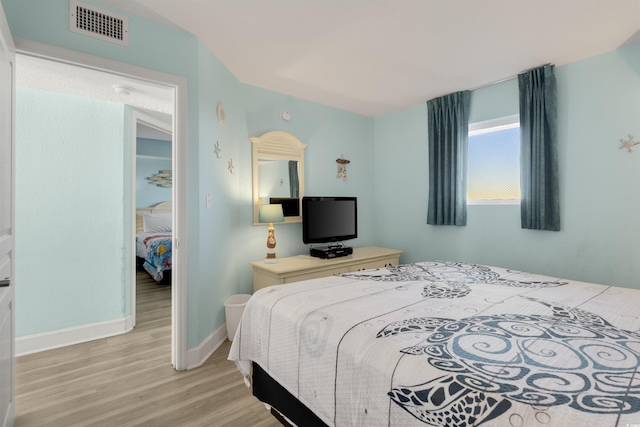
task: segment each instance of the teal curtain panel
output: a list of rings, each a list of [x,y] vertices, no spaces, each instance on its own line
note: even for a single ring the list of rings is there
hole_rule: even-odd
[[[299,198],[299,192],[298,169],[298,161],[289,161],[288,164],[289,177],[290,193],[290,198]]]
[[[462,91],[428,101],[428,137],[429,159],[429,191],[427,224],[438,225],[455,225],[462,226],[466,225],[467,207],[466,203],[467,191],[467,164],[468,142],[468,128],[470,104],[470,91]]]
[[[560,216],[557,147],[557,93],[554,65],[546,65],[518,75],[520,114],[521,144],[521,226],[525,229],[560,231]]]

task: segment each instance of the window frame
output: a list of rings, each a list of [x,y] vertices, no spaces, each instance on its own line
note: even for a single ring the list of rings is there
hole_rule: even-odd
[[[501,131],[520,127],[519,114],[498,118],[469,124],[468,131],[468,137]],[[521,198],[516,200],[505,199],[495,200],[466,200],[467,205],[520,205],[521,201]]]

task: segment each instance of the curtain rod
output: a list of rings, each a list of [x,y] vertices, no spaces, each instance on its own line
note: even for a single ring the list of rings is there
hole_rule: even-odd
[[[493,85],[501,83],[515,79],[519,76],[518,75],[514,75],[503,79],[484,84],[475,87],[467,90],[472,91],[473,91],[487,87]],[[550,65],[552,65],[552,63],[546,63],[544,65],[527,70],[526,69],[523,73],[528,71],[533,69],[546,67]]]
[[[470,91],[474,91],[480,89],[497,84],[512,80],[517,78],[517,76],[512,76],[503,79],[484,84],[468,89]]]

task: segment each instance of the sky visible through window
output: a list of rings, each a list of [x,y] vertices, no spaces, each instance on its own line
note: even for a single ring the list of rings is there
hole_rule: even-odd
[[[467,200],[485,201],[498,200],[520,200],[520,128],[502,130],[469,136],[468,145],[468,171]]]

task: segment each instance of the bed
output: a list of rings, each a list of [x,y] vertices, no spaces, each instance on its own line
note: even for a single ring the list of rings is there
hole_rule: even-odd
[[[494,267],[436,260],[347,274],[260,289],[249,300],[228,356],[252,385],[254,394],[280,418],[301,426],[544,426],[623,426],[640,424],[640,319],[640,291],[554,278]]]
[[[139,271],[144,270],[158,283],[164,285],[171,285],[172,253],[172,201],[167,201],[148,208],[136,208],[136,249],[137,267]]]

